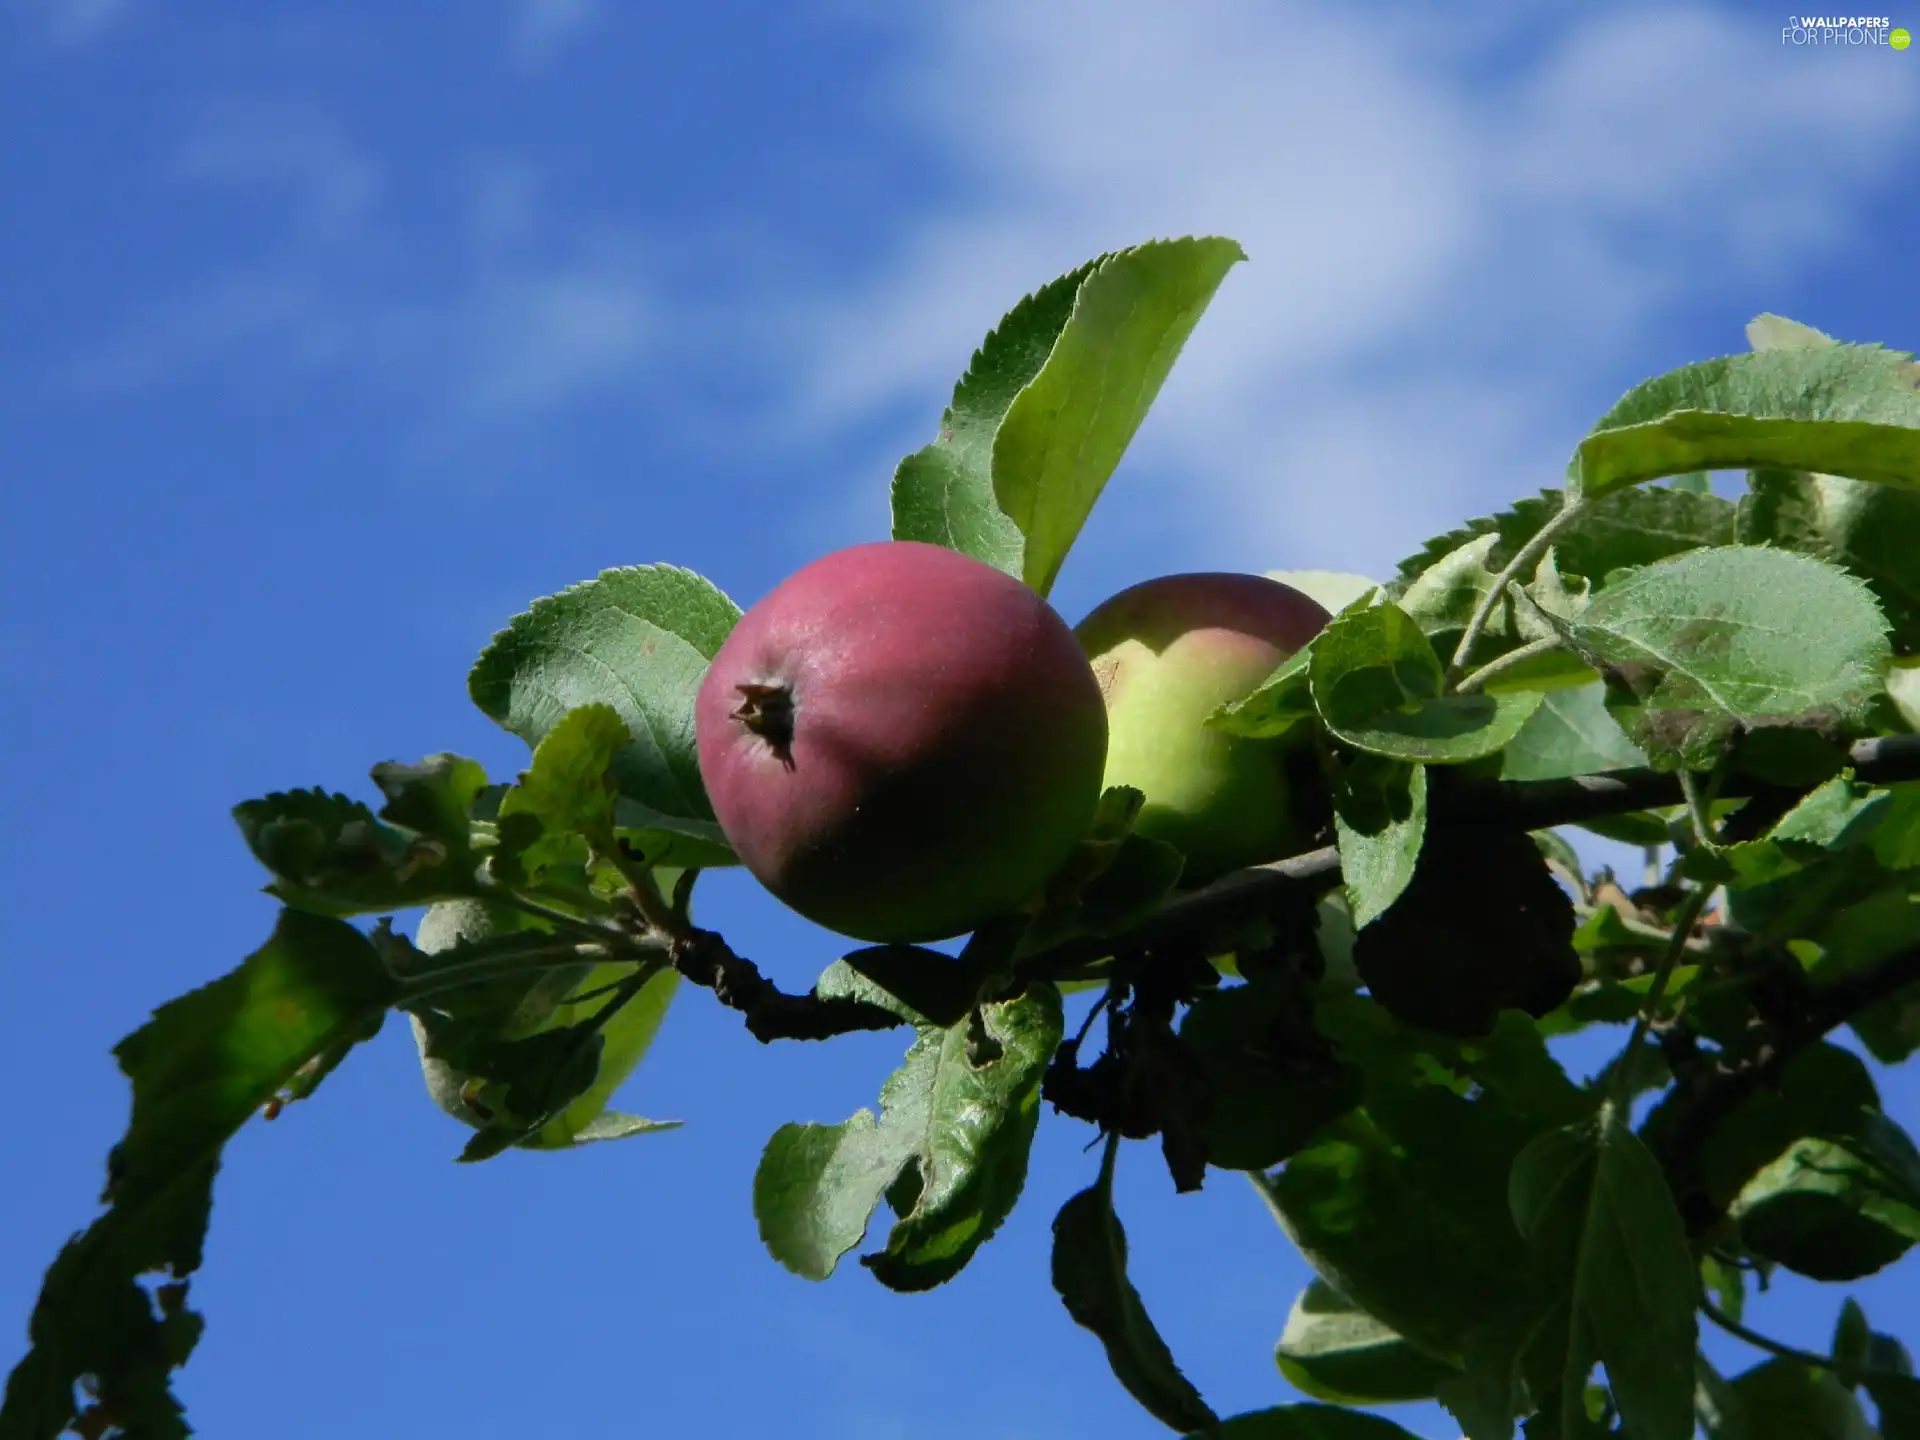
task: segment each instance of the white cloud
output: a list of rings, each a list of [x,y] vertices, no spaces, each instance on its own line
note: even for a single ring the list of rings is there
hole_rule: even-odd
[[[599,0],[515,0],[513,8],[513,50],[518,57],[529,63],[545,62],[581,36],[602,15]]]
[[[1341,565],[1380,571],[1434,530],[1554,480],[1586,414],[1569,404],[1615,370],[1674,302],[1795,273],[1851,228],[1856,202],[1885,180],[1920,98],[1882,54],[1791,53],[1759,21],[1705,8],[1543,14],[1517,7],[1465,34],[1427,10],[1290,9],[1224,0],[1171,7],[1152,0],[990,1],[918,11],[928,24],[888,89],[900,113],[942,151],[959,178],[958,199],[905,220],[892,263],[796,320],[811,382],[795,405],[801,424],[833,427],[911,404],[932,418],[973,345],[1016,296],[1101,249],[1158,235],[1217,232],[1240,238],[1249,253],[1198,330],[1129,460],[1131,494],[1168,518],[1171,546],[1216,563]]]
[[[129,0],[13,0],[12,8],[29,18],[47,39],[58,45],[79,47],[100,39],[132,9]]]

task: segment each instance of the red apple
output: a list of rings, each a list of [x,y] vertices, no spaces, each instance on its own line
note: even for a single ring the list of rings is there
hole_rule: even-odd
[[[957,935],[1035,898],[1085,834],[1099,795],[1108,726],[1099,688],[1069,629],[1041,596],[1014,578],[957,552],[916,542],[883,542],[844,549],[804,567],[746,613],[716,655],[696,700],[695,719],[700,768],[718,821],[746,868],[792,909],[833,930],[873,942],[921,941]]]
[[[1134,786],[1146,796],[1136,832],[1172,844],[1187,856],[1183,884],[1199,884],[1231,869],[1266,862],[1305,848],[1310,837],[1293,801],[1287,772],[1291,753],[1287,742],[1233,737],[1207,727],[1205,719],[1221,705],[1245,697],[1316,634],[1331,618],[1321,605],[1293,588],[1262,576],[1233,573],[1196,573],[1161,577],[1126,589],[1097,607],[1075,630],[1098,678],[1108,711],[1110,735],[1104,784]]]

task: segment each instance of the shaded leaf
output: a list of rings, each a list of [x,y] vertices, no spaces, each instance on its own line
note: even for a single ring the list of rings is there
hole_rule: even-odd
[[[1314,1055],[1294,1032],[1302,1024],[1300,995],[1285,985],[1259,980],[1198,996],[1178,1031],[1181,1043],[1206,1086],[1206,1108],[1200,1126],[1208,1162],[1224,1169],[1259,1170],[1275,1166],[1311,1139],[1328,1122],[1359,1104],[1362,1089],[1360,1072],[1329,1055]]]
[[[1373,1405],[1433,1398],[1439,1383],[1456,1372],[1454,1368],[1416,1349],[1398,1334],[1316,1279],[1296,1298],[1276,1349],[1276,1363],[1287,1380],[1307,1396],[1341,1405]]]
[[[1900,1258],[1920,1236],[1920,1212],[1887,1193],[1877,1168],[1855,1156],[1847,1147],[1824,1139],[1802,1138],[1754,1177],[1731,1208],[1747,1250],[1816,1280],[1844,1282],[1873,1274]]]
[[[1353,959],[1374,998],[1400,1019],[1449,1036],[1478,1036],[1489,1032],[1502,1009],[1521,1009],[1536,1017],[1560,1007],[1580,979],[1581,967],[1573,945],[1576,921],[1571,902],[1527,834],[1499,827],[1455,825],[1432,829],[1405,889],[1384,913],[1357,933]]]
[[[286,909],[269,940],[228,976],[166,1004],[114,1051],[133,1086],[133,1112],[126,1133],[109,1155],[106,1212],[66,1245],[49,1270],[29,1325],[31,1349],[8,1379],[0,1426],[8,1440],[52,1440],[79,1421],[75,1384],[90,1376],[89,1426],[163,1440],[188,1434],[179,1404],[169,1391],[169,1372],[187,1361],[203,1324],[187,1306],[188,1279],[201,1264],[214,1175],[228,1139],[315,1058],[375,1034],[399,987],[365,936],[340,920]],[[152,1298],[141,1281],[156,1278],[163,1282]]]
[[[1355,931],[1368,926],[1394,904],[1413,877],[1425,834],[1427,786],[1424,766],[1363,755],[1341,770],[1334,791],[1335,825],[1342,875]]]
[[[1127,1275],[1126,1235],[1112,1207],[1112,1182],[1119,1137],[1109,1135],[1098,1182],[1067,1200],[1053,1222],[1052,1281],[1074,1321],[1100,1338],[1115,1376],[1150,1413],[1174,1430],[1212,1430],[1219,1419],[1179,1369]]]
[[[1880,1440],[1851,1391],[1831,1371],[1784,1359],[1772,1359],[1735,1377],[1731,1388],[1743,1411],[1750,1440]]]
[[[1547,1271],[1563,1285],[1569,1307],[1561,1368],[1562,1424],[1574,1428],[1593,1364],[1604,1363],[1611,1392],[1630,1433],[1643,1440],[1690,1440],[1693,1430],[1696,1277],[1686,1231],[1656,1160],[1608,1106],[1593,1123],[1547,1131],[1532,1142],[1514,1163],[1510,1193],[1514,1220]]]
[[[1233,1417],[1206,1433],[1207,1440],[1418,1440],[1409,1431],[1383,1418],[1330,1405],[1309,1403],[1281,1406]]]

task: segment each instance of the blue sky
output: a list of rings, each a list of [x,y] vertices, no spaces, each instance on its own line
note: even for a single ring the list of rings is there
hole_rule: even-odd
[[[1018,295],[1092,254],[1160,234],[1228,233],[1246,246],[1055,592],[1069,620],[1131,581],[1176,569],[1310,567],[1383,572],[1428,535],[1553,481],[1575,437],[1632,381],[1741,344],[1747,318],[1774,309],[1848,338],[1920,346],[1911,239],[1920,228],[1920,52],[1790,49],[1773,8],[1069,3],[619,6],[600,0],[477,0],[458,7],[16,0],[0,6],[0,530],[0,712],[5,725],[0,1093],[11,1098],[0,1205],[0,1308],[14,1358],[42,1268],[91,1209],[127,1097],[107,1050],[157,1003],[228,968],[267,933],[274,910],[227,814],[236,800],[307,783],[366,794],[369,764],[454,748],[510,774],[524,752],[468,705],[463,676],[488,635],[530,599],[616,564],[668,560],[701,570],[744,604],[823,550],[883,535],[891,464],[926,439],[971,348]],[[705,996],[686,993],[624,1101],[684,1130],[574,1154],[452,1165],[464,1133],[427,1103],[405,1027],[391,1026],[308,1103],[232,1146],[197,1295],[210,1329],[180,1387],[206,1436],[668,1434],[1037,1439],[1155,1434],[1052,1298],[1043,1265],[1052,1211],[1094,1173],[1084,1127],[1049,1115],[1022,1210],[958,1282],[928,1297],[893,1297],[854,1270],[814,1287],[775,1267],[755,1240],[748,1189],[760,1143],[787,1119],[837,1120],[871,1099],[901,1049],[896,1036],[763,1050]],[[1178,1201],[1147,1146],[1121,1172],[1137,1280],[1179,1356],[1222,1413],[1286,1399],[1269,1351],[1305,1271],[1244,1184],[1226,1174]],[[699,912],[783,982],[801,987],[840,951],[732,874],[704,880]],[[1760,1313],[1784,1337],[1822,1343],[1840,1297],[1795,1287]],[[1861,1288],[1878,1322],[1920,1339],[1920,1296],[1896,1274]],[[1920,1089],[1893,1080],[1890,1107],[1920,1124]],[[1456,1433],[1434,1411],[1402,1416],[1424,1436]]]

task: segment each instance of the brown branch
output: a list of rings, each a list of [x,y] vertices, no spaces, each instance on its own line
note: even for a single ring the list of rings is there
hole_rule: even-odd
[[[1049,950],[1021,969],[1036,978],[1080,978],[1088,964],[1122,952],[1139,951],[1280,914],[1292,906],[1309,905],[1341,878],[1337,848],[1329,846],[1260,867],[1234,872],[1201,889],[1177,894],[1143,922],[1120,935],[1080,938]],[[1679,776],[1645,767],[1563,779],[1521,782],[1464,778],[1445,766],[1430,770],[1430,824],[1483,824],[1532,830],[1683,803]],[[746,1015],[750,1032],[763,1041],[784,1038],[819,1039],[854,1031],[888,1028],[905,1022],[885,1009],[854,1000],[784,993],[711,932],[692,931],[676,947],[676,969]],[[1851,747],[1849,761],[1859,781],[1880,784],[1920,778],[1920,734],[1860,741]],[[1766,796],[1772,804],[1794,794],[1736,775],[1719,788],[1722,798]]]
[[[674,945],[674,967],[689,980],[711,990],[722,1003],[745,1014],[748,1032],[764,1043],[779,1039],[821,1040],[840,1034],[891,1028],[906,1023],[903,1017],[882,1007],[850,998],[823,998],[811,992],[800,996],[786,992],[764,976],[753,962],[735,954],[719,934],[694,928]]]

